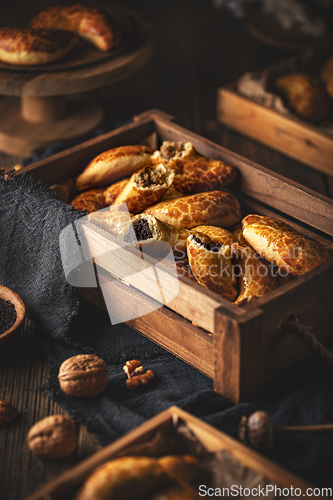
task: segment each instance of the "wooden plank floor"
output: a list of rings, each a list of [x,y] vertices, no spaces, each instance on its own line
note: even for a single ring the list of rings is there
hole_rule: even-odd
[[[333,179],[218,124],[215,112],[217,87],[234,80],[246,71],[259,69],[287,57],[289,53],[264,46],[250,37],[239,22],[222,9],[215,9],[212,2],[200,0],[171,0],[167,2],[124,0],[121,4],[138,12],[152,25],[154,39],[152,56],[147,65],[136,74],[123,81],[96,92],[105,107],[106,115],[105,127],[111,127],[142,111],[157,107],[173,115],[178,123],[267,167],[328,196],[333,196]],[[43,387],[48,377],[48,363],[43,353],[39,338],[31,328],[25,328],[17,342],[0,353],[0,399],[8,399],[19,408],[20,419],[12,426],[0,428],[0,500],[19,500],[26,495],[99,447],[94,436],[90,435],[83,426],[79,429],[80,441],[77,454],[72,458],[59,461],[44,461],[32,456],[25,443],[27,433],[32,424],[49,414],[65,413],[60,406],[52,402]],[[12,166],[21,159],[0,154],[0,168]],[[11,7],[27,8],[27,2],[17,0],[10,2]],[[39,0],[41,7],[46,4]]]

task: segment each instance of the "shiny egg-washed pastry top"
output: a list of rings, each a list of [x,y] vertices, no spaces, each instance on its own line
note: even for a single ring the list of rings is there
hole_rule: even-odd
[[[104,196],[106,205],[112,205],[117,197],[123,189],[124,189],[130,178],[125,178],[111,185],[105,190],[103,194]]]
[[[142,145],[129,145],[114,148],[106,151],[100,154],[89,163],[81,174],[77,177],[76,184],[78,191],[84,191],[93,188],[107,186],[125,177],[131,176],[134,172],[151,163],[151,156],[153,151],[150,147]]]
[[[19,29],[15,28],[0,28],[0,60],[8,64],[23,66],[41,65],[56,61],[66,56],[76,44],[78,40],[74,34],[65,31],[55,30],[49,30],[41,28],[36,28],[32,29],[26,28]]]
[[[308,239],[299,234],[293,227],[283,221],[265,216],[257,215],[249,215],[242,220],[243,235],[246,240],[263,258],[295,276],[299,276],[307,272],[325,262],[333,259],[333,250],[319,243]]]
[[[74,198],[70,204],[77,210],[87,210],[88,214],[102,209],[106,207],[104,195],[104,188],[100,188],[98,189],[94,189],[81,193]]]

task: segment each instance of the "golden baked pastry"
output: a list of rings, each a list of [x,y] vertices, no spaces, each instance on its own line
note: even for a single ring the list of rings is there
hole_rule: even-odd
[[[298,116],[307,120],[316,121],[324,119],[328,113],[330,104],[329,98],[325,88],[322,82],[306,74],[289,74],[279,77],[275,82],[275,87],[280,94],[287,99],[287,103]]]
[[[30,23],[30,28],[42,28],[64,30],[72,32],[87,40],[99,49],[103,51],[107,51],[119,43],[119,34],[112,19],[109,14],[97,8],[79,4],[67,6],[58,5],[53,6],[39,13]]]
[[[240,221],[241,215],[241,208],[237,199],[229,193],[216,190],[214,191],[200,193],[176,199],[158,203],[145,209],[143,213],[148,213],[160,220],[176,227],[186,228],[190,229],[200,225],[211,225],[224,227],[228,227],[235,224]]]
[[[321,78],[325,83],[329,83],[328,82],[333,75],[333,54],[330,56],[329,56],[324,65],[321,71]]]
[[[188,278],[192,281],[196,282],[196,280],[189,266],[188,260],[186,259],[187,260],[177,261],[176,262],[176,267],[178,276],[184,276]]]
[[[70,204],[77,210],[87,210],[88,214],[102,209],[106,207],[106,205],[103,193],[104,193],[104,187],[99,189],[93,189],[85,192],[78,195],[72,200]]]
[[[148,457],[123,457],[106,463],[100,467],[92,474],[87,479],[75,497],[75,500],[133,500],[145,495],[152,491],[158,486],[162,485],[167,482],[168,477],[156,458]]]
[[[329,260],[333,259],[333,249],[327,247],[319,243],[309,240],[302,236],[288,224],[280,220],[260,215],[249,215],[242,220],[243,236],[256,252],[269,262],[276,264],[282,270],[284,274],[289,273],[296,276],[300,276],[323,263]]]
[[[198,283],[210,290],[222,296],[227,300],[231,302],[235,300],[238,294],[235,284],[236,281],[234,276],[231,259],[229,246],[224,247],[223,243],[215,243],[206,235],[202,234],[199,236],[192,234],[187,241],[187,252],[190,268]]]
[[[128,243],[141,244],[146,244],[152,247],[152,244],[158,242],[166,242],[171,245],[172,248],[179,252],[185,252],[187,244],[187,239],[192,232],[183,228],[178,228],[163,222],[148,214],[143,213],[135,216],[131,219],[132,226],[128,232],[124,237],[124,241]],[[158,251],[158,247],[156,244],[155,247]],[[186,255],[180,255],[180,257],[184,256]]]
[[[243,236],[242,229],[240,228],[232,232],[236,240],[232,247],[232,255],[235,275],[237,276],[239,285],[239,295],[234,303],[237,305],[242,305],[266,294],[272,290],[278,287],[278,282],[272,271],[248,243]]]
[[[40,28],[33,29],[25,28],[20,29],[8,28],[0,28],[0,61],[14,65],[25,66],[42,65],[56,61],[66,56],[77,43],[77,37],[73,34],[65,31],[40,29]]]
[[[122,190],[124,189],[130,178],[126,178],[113,184],[107,188],[104,192],[104,196],[106,205],[113,205],[114,201]]]
[[[218,244],[222,242],[224,246],[228,246],[230,249],[230,256],[231,254],[231,246],[235,241],[233,234],[229,231],[223,228],[215,226],[207,225],[202,225],[195,228],[195,231],[205,234],[214,242]]]
[[[122,146],[111,149],[100,154],[91,161],[84,170],[77,178],[76,184],[78,191],[84,191],[93,188],[107,186],[125,177],[131,176],[134,172],[147,165],[151,164],[151,156],[153,151],[150,147],[142,145],[129,145],[127,146]]]
[[[232,285],[236,290],[237,286],[237,280],[234,274],[232,264],[232,246],[235,241],[233,234],[227,230],[223,228],[214,226],[203,225],[195,228],[195,231],[202,233],[208,236],[210,240],[219,246],[223,250],[223,254],[226,259],[226,265],[228,269],[228,273],[233,277],[232,281]]]
[[[147,166],[134,173],[131,177],[129,181],[118,195],[114,201],[114,205],[119,205],[123,203],[126,203],[128,210],[133,213],[139,213],[149,206],[157,202],[165,193],[172,183],[174,178],[174,170],[167,170],[164,165],[159,165],[157,166]]]
[[[190,462],[188,456],[180,457],[176,456],[164,457],[160,459],[152,457],[140,457],[130,456],[116,459],[106,463],[89,476],[75,497],[75,500],[134,500],[138,498],[146,498],[146,496],[160,486],[164,486],[174,479],[174,475],[168,475],[177,467],[184,477],[192,477],[192,472],[194,469],[194,461],[196,462],[195,473],[197,468],[197,461],[194,456]]]
[[[111,233],[120,239],[122,239],[128,231],[130,226],[132,214],[131,214],[126,211],[118,210],[114,210],[110,211],[106,210],[107,211],[102,211],[90,213],[87,217],[87,220],[95,224],[105,230]]]
[[[149,498],[149,500],[199,500],[201,498],[196,490],[190,486],[186,484],[179,485],[179,484],[165,489]]]
[[[174,185],[172,184],[161,199],[161,201],[166,201],[179,198],[184,196],[182,192],[180,190],[176,189]]]
[[[191,194],[218,189],[230,183],[236,177],[236,168],[222,161],[208,158],[201,155],[196,151],[190,142],[174,142],[164,141],[160,149],[153,154],[152,159],[154,163],[162,163],[175,171],[175,176],[173,184],[175,188],[186,194]]]

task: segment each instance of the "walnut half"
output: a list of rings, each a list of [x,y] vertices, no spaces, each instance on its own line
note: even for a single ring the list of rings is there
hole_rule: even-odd
[[[145,385],[154,378],[154,374],[152,370],[148,370],[145,372],[140,361],[138,360],[133,360],[125,362],[127,363],[122,367],[127,376],[126,384],[129,388],[133,389],[141,385]]]

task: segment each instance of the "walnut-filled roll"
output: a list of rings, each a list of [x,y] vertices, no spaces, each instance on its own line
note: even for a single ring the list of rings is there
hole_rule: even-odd
[[[144,212],[152,215],[162,221],[175,226],[190,229],[202,225],[210,225],[224,227],[228,227],[239,222],[241,217],[241,208],[239,202],[232,194],[222,191],[213,191],[200,193],[172,200],[161,202],[147,208]]]
[[[215,243],[206,235],[203,234],[199,236],[193,235],[189,236],[187,243],[187,254],[191,270],[198,283],[210,290],[222,296],[227,300],[231,302],[236,299],[238,292],[235,287],[235,279],[230,254],[230,247],[222,245],[224,243]]]
[[[153,216],[144,213],[134,216],[131,220],[132,226],[128,232],[124,237],[124,242],[132,244],[149,244],[150,246],[155,242],[159,242],[163,241],[169,243],[173,249],[177,250],[180,252],[185,252],[187,244],[187,239],[192,232],[186,229],[181,228],[177,228],[169,224],[160,221]]]
[[[93,223],[105,230],[111,233],[120,239],[122,239],[129,230],[131,226],[131,218],[134,214],[131,214],[126,211],[118,210],[120,211],[115,210],[111,211],[108,210],[91,213],[87,217],[88,220]]]
[[[191,194],[218,189],[230,183],[236,176],[236,168],[219,160],[208,158],[199,154],[190,142],[176,142],[164,141],[160,149],[153,154],[152,159],[154,163],[162,163],[175,171],[174,187],[186,194]]]
[[[321,244],[308,239],[302,236],[288,224],[280,220],[258,215],[249,215],[242,220],[243,235],[247,242],[266,260],[277,265],[284,273],[289,273],[298,277],[325,262],[333,259],[333,249],[327,247]]]
[[[232,232],[236,240],[232,247],[232,253],[235,275],[237,276],[239,287],[239,295],[234,303],[237,305],[243,305],[253,300],[266,294],[278,286],[277,280],[273,273],[272,269],[267,266],[264,260],[260,258],[259,254],[249,245],[243,236],[241,227]]]
[[[136,171],[151,163],[151,156],[154,150],[149,147],[141,145],[130,145],[128,146],[123,146],[111,149],[102,153],[93,159],[87,166],[81,174],[77,177],[76,186],[79,191],[83,191],[97,187],[106,187],[119,180],[130,176]]]
[[[127,204],[128,211],[135,214],[139,213],[149,206],[157,202],[165,193],[172,184],[174,178],[174,174],[173,170],[167,170],[162,164],[154,167],[147,166],[134,173],[123,189],[116,198],[113,203],[115,206],[123,203]]]

